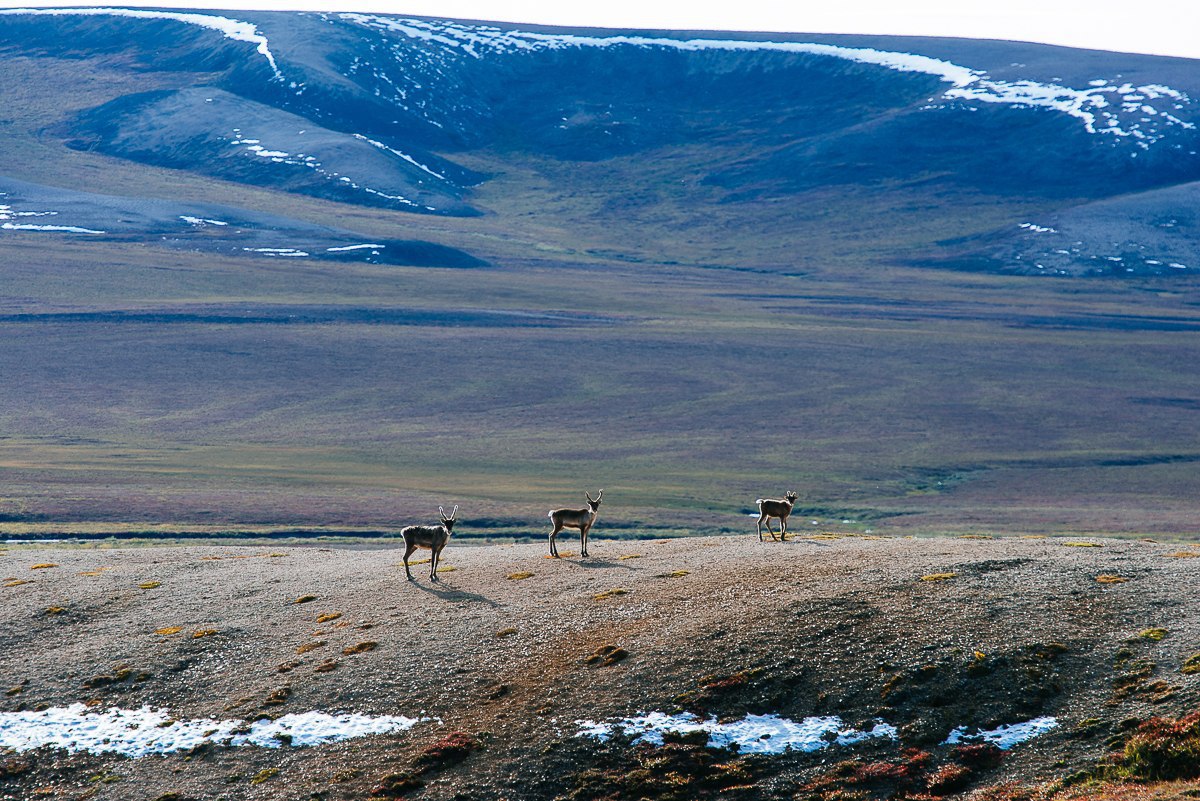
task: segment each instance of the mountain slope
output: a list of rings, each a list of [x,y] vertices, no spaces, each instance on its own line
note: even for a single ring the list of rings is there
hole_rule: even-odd
[[[1200,180],[1197,150],[1200,82],[1185,60],[1080,52],[1024,44],[878,37],[827,37],[557,30],[349,13],[311,14],[251,13],[240,15],[95,9],[85,12],[57,10],[0,14],[0,46],[5,54],[70,59],[85,54],[127,59],[133,69],[172,74],[177,88],[112,100],[49,131],[71,145],[132,160],[351,203],[438,214],[506,214],[502,206],[482,207],[473,185],[526,164],[581,198],[599,193],[612,203],[631,193],[667,218],[688,207],[726,218],[725,207],[767,202],[799,213],[813,190],[843,189],[843,203],[864,189],[893,199],[895,205],[935,203],[928,213],[956,216],[955,206],[978,194],[1009,210],[1009,224],[1026,222],[1022,207],[1036,199],[1047,209]],[[612,163],[615,180],[610,187],[555,169],[554,164]],[[915,240],[908,261],[945,260],[944,235]],[[620,230],[622,214],[602,211],[606,228]],[[789,238],[784,215],[768,231]],[[996,252],[979,251],[979,264],[992,265]],[[660,173],[651,164],[678,165]]]

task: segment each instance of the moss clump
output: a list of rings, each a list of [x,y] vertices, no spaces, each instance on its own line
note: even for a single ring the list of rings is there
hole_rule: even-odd
[[[1129,579],[1118,575],[1108,574],[1100,574],[1095,577],[1095,582],[1103,584],[1112,584],[1125,583],[1129,581]]]
[[[1181,672],[1186,675],[1200,674],[1200,653],[1197,653],[1188,658],[1183,664],[1181,668]]]
[[[497,631],[495,635],[498,638],[503,638],[508,637],[514,635],[518,633],[518,629],[510,627]]]
[[[259,785],[264,783],[280,773],[280,768],[266,768],[250,779],[250,785]]]
[[[927,574],[920,577],[920,581],[925,582],[930,582],[945,581],[955,578],[959,575],[954,572],[944,572],[942,573],[937,573]]]
[[[50,615],[58,615],[67,612],[67,607],[56,606],[52,606],[47,608],[46,612]]]
[[[90,689],[95,689],[123,682],[133,677],[134,673],[133,669],[127,665],[117,665],[111,674],[99,674],[88,679],[83,682],[83,686]]]
[[[193,632],[192,637],[194,639],[198,639],[217,635],[220,631],[213,629],[201,629]]]
[[[148,590],[157,588],[161,586],[161,582],[157,581],[147,581],[145,582],[139,583],[138,587],[144,590]]]
[[[369,652],[374,650],[378,647],[378,643],[374,641],[365,641],[343,649],[342,653],[347,656]]]
[[[418,773],[400,773],[384,776],[372,790],[368,801],[373,801],[377,799],[392,799],[399,798],[425,786]]]
[[[331,672],[337,668],[339,664],[337,660],[333,660],[331,659],[318,665],[314,668],[314,672],[321,673]]]
[[[681,570],[676,570],[669,573],[659,574],[655,577],[660,578],[678,578],[686,576],[690,574],[690,571],[685,569],[679,569]]]
[[[313,595],[302,595],[293,601],[294,604],[302,604],[309,603],[313,601],[317,600],[317,596]]]
[[[56,568],[60,566],[56,563],[42,563],[36,564],[30,567],[31,570],[47,569]]]
[[[623,588],[613,588],[596,594],[593,596],[594,600],[604,600],[608,598],[629,594],[630,590]]]
[[[319,615],[316,619],[316,622],[320,624],[339,619],[343,616],[341,612],[330,612]]]
[[[417,767],[425,770],[444,767],[464,761],[478,746],[476,739],[469,734],[461,731],[456,731],[448,734],[421,751],[415,761]]]
[[[1169,633],[1167,629],[1154,627],[1156,628],[1149,628],[1139,632],[1139,638],[1146,640],[1157,642],[1163,640]]]
[[[520,581],[531,577],[535,574],[526,570],[512,573],[507,576],[507,579],[513,581]]]
[[[618,646],[610,644],[606,644],[598,648],[595,652],[585,659],[585,663],[594,666],[603,667],[612,666],[627,658],[629,654],[627,650]]]
[[[295,649],[297,654],[304,654],[326,645],[327,641],[319,640],[321,641],[313,641],[302,644]]]
[[[168,636],[180,633],[184,628],[180,626],[171,626],[169,627],[163,627],[155,630],[155,634],[164,636]]]

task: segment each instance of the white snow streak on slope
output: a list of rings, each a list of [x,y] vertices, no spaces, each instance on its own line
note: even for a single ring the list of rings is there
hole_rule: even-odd
[[[440,174],[406,154],[390,147],[382,143],[359,134],[352,134],[356,138],[366,142],[377,148],[391,153],[397,156],[434,177],[440,180],[446,180],[444,175]]]
[[[72,226],[44,225],[26,224],[18,224],[5,222],[0,224],[0,229],[6,230],[29,231],[59,232],[68,233],[101,234],[107,233],[105,231],[95,230]]]
[[[205,743],[234,747],[249,745],[277,748],[287,743],[294,747],[314,746],[356,737],[405,731],[425,719],[351,714],[334,715],[318,712],[285,715],[275,720],[264,719],[256,721],[203,719],[182,720],[173,718],[167,710],[144,707],[136,710],[114,709],[99,713],[89,712],[83,703],[36,712],[0,712],[0,747],[23,751],[44,747],[59,747],[71,752],[114,753],[134,757],[188,750]]]
[[[65,16],[69,15],[88,16],[120,16],[141,19],[167,19],[220,31],[228,39],[255,44],[258,52],[267,59],[277,79],[282,81],[283,77],[269,48],[266,36],[259,31],[254,24],[225,17],[205,14],[114,8],[49,8],[45,9],[20,8],[16,9],[0,9],[0,14],[43,15]]]
[[[715,717],[705,720],[689,713],[675,715],[654,712],[610,723],[582,720],[575,722],[582,727],[578,735],[605,741],[619,731],[637,735],[633,742],[663,745],[663,733],[685,734],[703,732],[708,734],[708,748],[737,748],[740,753],[781,754],[791,750],[809,752],[824,749],[831,744],[852,745],[874,738],[895,739],[897,735],[896,727],[881,722],[869,731],[844,728],[843,721],[837,717],[809,717],[799,722],[773,715],[748,715],[739,721],[719,723]]]
[[[1051,109],[1081,120],[1088,132],[1132,139],[1142,150],[1162,138],[1162,128],[1172,124],[1189,130],[1197,127],[1172,113],[1192,101],[1185,93],[1157,84],[1136,87],[1127,83],[1116,87],[1103,79],[1091,80],[1086,90],[1032,81],[1003,81],[990,78],[987,73],[935,58],[908,53],[810,43],[703,39],[680,40],[667,38],[631,36],[603,37],[507,31],[488,26],[383,17],[354,13],[342,13],[340,18],[366,26],[390,31],[453,48],[475,58],[483,58],[485,53],[506,53],[576,47],[636,46],[668,48],[685,51],[719,50],[730,51],[769,51],[827,56],[899,71],[930,74],[951,85],[940,97],[944,99]],[[1155,118],[1155,124],[1144,128],[1142,114]],[[1146,101],[1161,101],[1161,108],[1149,105]]]
[[[993,744],[1002,750],[1008,750],[1014,746],[1052,730],[1059,725],[1055,717],[1041,717],[1026,722],[1002,725],[993,730],[979,731],[968,735],[966,727],[959,727],[952,731],[943,744],[954,745],[964,741],[982,741]]]

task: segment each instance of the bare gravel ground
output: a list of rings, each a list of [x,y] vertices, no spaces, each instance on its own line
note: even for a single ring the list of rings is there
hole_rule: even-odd
[[[410,797],[436,799],[601,798],[580,777],[627,744],[594,745],[576,737],[576,721],[684,709],[734,718],[750,713],[840,716],[854,726],[882,719],[899,727],[901,742],[871,748],[936,747],[955,726],[985,727],[1054,714],[1061,728],[1012,751],[990,781],[1051,779],[1095,762],[1124,720],[1197,709],[1200,675],[1184,675],[1180,666],[1200,648],[1200,547],[1147,541],[1036,539],[878,539],[829,535],[762,543],[753,536],[622,543],[593,536],[592,558],[546,559],[544,545],[455,547],[446,550],[439,582],[430,582],[425,563],[406,581],[398,550],[170,546],[121,549],[14,545],[0,551],[0,712],[84,702],[97,708],[166,707],[179,718],[254,718],[313,710],[435,717],[403,734],[380,735],[310,748],[204,748],[195,753],[130,759],[40,749],[8,760],[0,775],[0,798],[189,799],[363,799],[379,790],[381,778],[425,765]],[[812,773],[855,752],[836,748],[757,760],[751,798],[795,798]],[[470,743],[445,760],[420,756],[455,731]],[[1161,640],[1142,634],[1164,628]]]

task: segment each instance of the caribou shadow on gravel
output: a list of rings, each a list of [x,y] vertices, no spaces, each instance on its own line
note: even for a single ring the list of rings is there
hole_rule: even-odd
[[[412,586],[447,601],[456,602],[483,603],[493,607],[500,607],[499,603],[484,595],[458,590],[448,587],[430,586],[417,582],[413,582]]]

